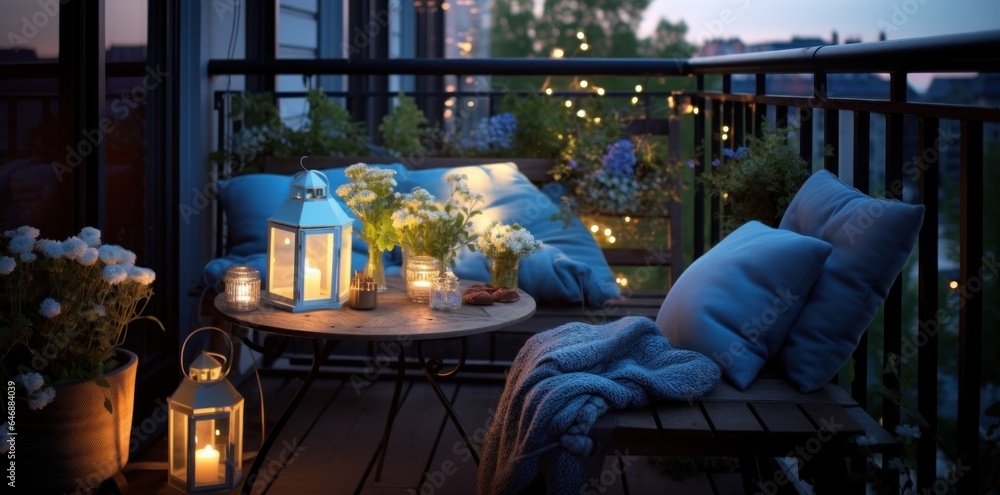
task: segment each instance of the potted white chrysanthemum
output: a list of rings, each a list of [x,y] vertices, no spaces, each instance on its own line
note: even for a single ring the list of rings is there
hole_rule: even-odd
[[[479,249],[492,261],[491,270],[491,284],[496,287],[504,287],[517,288],[519,262],[521,258],[532,254],[541,249],[542,243],[536,240],[530,232],[518,224],[506,225],[493,221],[478,239]]]
[[[119,246],[101,244],[101,231],[89,227],[63,241],[40,239],[40,230],[27,226],[0,234],[0,371],[13,396],[16,413],[18,479],[24,486],[65,491],[100,482],[114,474],[127,463],[137,356],[121,347],[129,324],[140,319],[150,319],[162,328],[156,317],[142,315],[153,292],[154,271],[135,265],[137,255]]]

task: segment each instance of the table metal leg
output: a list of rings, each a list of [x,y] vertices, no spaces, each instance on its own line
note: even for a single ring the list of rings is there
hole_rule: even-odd
[[[403,346],[400,344],[397,368],[397,374],[393,396],[379,448],[379,453],[375,475],[375,481],[380,481],[383,467],[388,445],[396,415],[398,411],[399,401],[403,384],[405,377],[405,352]]]
[[[313,360],[311,368],[304,381],[264,440],[244,481],[242,494],[247,495],[251,494],[258,477],[258,472],[262,466],[268,452],[284,427],[305,395],[318,374],[320,364],[328,358],[339,341],[326,341],[325,345],[318,340],[312,340],[313,354]]]
[[[443,361],[439,358],[424,359],[423,352],[423,341],[416,341],[416,350],[419,363],[423,370],[426,378],[456,429],[464,442],[477,466],[479,462],[479,457],[470,438],[461,424],[450,402],[441,390],[437,383],[435,378],[449,377],[455,375],[465,363],[467,358],[468,346],[467,338],[462,336],[460,360],[455,366],[448,370],[443,371]]]

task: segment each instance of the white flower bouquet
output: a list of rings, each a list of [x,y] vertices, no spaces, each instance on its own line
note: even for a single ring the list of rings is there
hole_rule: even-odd
[[[480,250],[492,261],[491,274],[491,284],[497,287],[517,288],[517,271],[520,258],[528,256],[541,249],[542,243],[536,240],[530,232],[518,224],[505,225],[495,221],[490,224],[479,238],[478,243]]]
[[[142,315],[153,292],[152,285],[156,275],[151,269],[135,266],[136,254],[117,245],[101,245],[101,231],[90,227],[63,241],[39,239],[40,231],[27,225],[0,235],[0,355],[4,380],[13,380],[24,388],[29,407],[33,409],[41,408],[55,397],[55,389],[43,385],[93,380],[102,386],[105,382],[103,374],[119,365],[113,359],[115,348],[123,343],[128,325],[138,319],[150,319],[163,328],[155,317]]]
[[[453,262],[455,253],[459,248],[466,247],[474,251],[477,235],[472,231],[470,219],[482,213],[477,207],[484,201],[482,195],[470,191],[468,187],[468,177],[464,174],[449,174],[446,178],[449,183],[450,197],[444,204],[438,202],[434,196],[421,187],[415,187],[409,194],[397,194],[401,206],[392,213],[392,223],[396,233],[395,242],[415,255],[426,255],[440,260],[445,270]]]

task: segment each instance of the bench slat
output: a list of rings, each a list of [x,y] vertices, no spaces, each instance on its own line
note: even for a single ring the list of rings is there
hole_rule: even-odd
[[[763,424],[771,434],[798,434],[811,435],[815,433],[815,427],[794,403],[751,403],[751,407],[759,417]]]
[[[690,436],[707,437],[712,435],[712,429],[697,403],[673,402],[654,405],[654,411],[658,416],[661,428],[661,432],[665,435],[676,436]]]
[[[779,403],[789,403],[840,404],[824,390],[820,390],[807,394],[801,393],[785,380],[766,378],[759,378],[744,391],[740,391],[727,381],[723,381],[711,394],[700,399],[705,402],[712,401],[728,401],[762,403],[772,402]]]
[[[746,403],[738,402],[706,402],[702,405],[715,430],[718,435],[741,436],[760,435],[766,432]]]
[[[817,404],[805,404],[800,407],[814,424],[816,428],[832,432],[837,436],[852,436],[864,434],[864,430],[850,415],[845,412],[843,407],[835,405]]]

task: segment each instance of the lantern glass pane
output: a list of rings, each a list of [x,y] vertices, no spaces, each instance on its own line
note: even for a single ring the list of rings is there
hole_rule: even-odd
[[[170,425],[169,430],[171,433],[168,440],[168,446],[170,453],[169,458],[170,460],[169,473],[171,477],[186,484],[188,433],[188,416],[171,408],[168,414],[168,420]]]
[[[228,417],[220,417],[213,415],[212,417],[195,419],[194,456],[194,474],[193,479],[195,487],[207,486],[226,483],[226,463],[229,459],[230,423]]]
[[[294,230],[271,224],[269,235],[269,252],[270,256],[267,276],[268,291],[272,294],[290,299],[294,296],[296,237]]]
[[[329,299],[331,295],[333,258],[333,233],[312,234],[306,233],[305,238],[305,266],[303,300]]]
[[[352,249],[352,230],[349,225],[340,230],[341,239],[338,245],[338,251],[336,255],[339,259],[340,266],[338,271],[339,281],[339,295],[338,300],[345,301],[349,296],[351,275]]]

